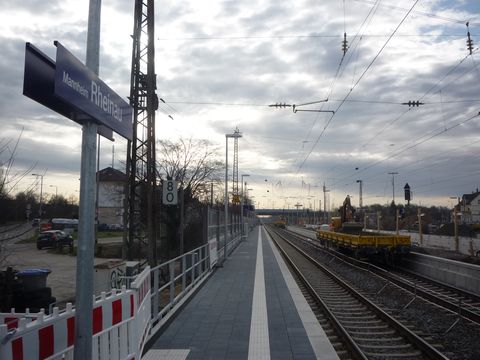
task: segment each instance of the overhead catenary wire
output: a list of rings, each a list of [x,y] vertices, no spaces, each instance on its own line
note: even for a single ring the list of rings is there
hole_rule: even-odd
[[[404,22],[419,0],[416,0],[397,26],[380,49],[366,68],[362,73],[353,86],[348,92],[344,98],[337,107],[334,112],[327,121],[326,125],[325,125],[320,134],[317,138],[315,142],[310,151],[305,158],[298,168],[297,173],[303,166],[315,148],[335,116],[348,98],[372,66],[388,44],[400,27]]]
[[[343,38],[343,34],[310,34],[308,35],[276,35],[254,36],[243,35],[235,36],[217,36],[207,37],[203,36],[195,37],[181,37],[161,38],[157,38],[158,41],[206,41],[213,40],[223,41],[240,40],[252,40],[289,39],[300,39],[307,38],[305,39],[332,38]],[[456,38],[461,38],[465,36],[462,32],[458,34],[397,34],[396,37],[420,37],[447,38],[451,37]],[[368,38],[385,38],[390,35],[384,34],[364,34],[363,37]],[[480,34],[471,34],[471,36],[480,36]]]
[[[451,74],[470,56],[469,54],[464,57],[454,66],[450,70],[446,72],[444,76],[440,79],[423,94],[419,99],[422,100],[435,89]],[[381,134],[389,127],[399,120],[412,109],[409,108],[399,116],[392,121],[387,124],[377,133],[370,139],[365,143],[362,146],[368,145]],[[441,101],[441,104],[453,103],[453,101]],[[448,83],[439,89],[441,90],[446,87],[449,83]],[[467,102],[469,101],[463,100],[457,102]],[[475,52],[479,50],[478,47]],[[436,102],[430,102],[431,104]],[[471,102],[477,102],[476,101]],[[446,125],[445,128],[446,130]]]
[[[452,67],[435,83],[419,98],[421,100],[428,96],[431,93],[449,76],[471,55],[468,54],[462,58],[459,62]],[[386,124],[366,142],[359,146],[359,148],[364,148],[370,144],[380,135],[388,128],[397,122],[413,109],[408,108],[398,116],[391,121]],[[442,101],[443,104],[456,103],[477,102],[480,100],[474,99],[470,100],[462,100]],[[426,102],[426,104],[437,104],[440,102]],[[473,53],[479,52],[479,48],[476,48]],[[444,88],[450,84],[449,82],[440,89],[440,90]],[[350,176],[357,175],[352,173]],[[459,79],[457,78],[455,81]]]
[[[451,155],[456,152],[465,151],[465,147],[468,146],[469,148],[473,145],[480,143],[480,139],[467,144],[463,144],[453,149],[449,149],[443,152],[438,152],[428,157],[418,160],[414,162],[410,162],[406,164],[397,164],[394,169],[401,172],[404,177],[409,174],[413,173],[417,175],[420,171],[446,165],[444,163],[451,161],[451,157],[445,157],[445,155]],[[381,175],[385,174],[384,170],[371,174],[367,177],[363,177],[364,180],[368,180],[370,185],[374,185],[379,182],[379,179],[381,179]],[[427,160],[438,157],[442,159],[439,161],[432,161],[427,165],[420,165],[420,163],[425,163]],[[455,160],[455,164],[458,168],[462,163]],[[413,166],[418,166],[410,170],[407,169]],[[353,180],[350,184],[354,185]],[[468,160],[463,161],[467,162]]]
[[[431,135],[427,136],[424,135],[417,139],[416,143],[404,147],[398,151],[394,152],[382,159],[373,162],[357,170],[356,174],[363,172],[372,167],[380,163],[397,156],[422,144],[432,139],[469,122],[474,119],[480,116],[480,112],[477,112],[466,119],[451,126],[446,128],[441,127],[431,132]],[[337,183],[345,180],[352,176],[345,176],[347,177],[340,178]],[[425,138],[421,140],[421,138]]]
[[[341,75],[342,65],[345,64],[343,68],[345,69],[353,55],[356,51],[356,47],[358,46],[358,40],[356,44],[355,41],[358,37],[368,26],[367,21],[371,21],[375,13],[375,7],[371,8],[361,24],[359,29],[353,39],[351,44],[355,43],[354,47],[349,53],[345,62],[344,61],[346,57],[346,52],[343,52],[342,56],[340,60],[333,78],[331,83],[329,87],[329,91],[326,98],[329,99],[333,92],[338,79]],[[308,140],[319,118],[319,114],[318,113],[308,131],[304,141]],[[302,146],[302,151],[298,155],[297,159],[295,159],[294,164],[302,157],[304,150],[303,143]],[[305,161],[296,169],[296,175],[301,169]],[[331,116],[335,115],[335,111],[333,111]],[[323,104],[320,108],[320,110],[323,110]],[[381,0],[376,0],[377,3]]]

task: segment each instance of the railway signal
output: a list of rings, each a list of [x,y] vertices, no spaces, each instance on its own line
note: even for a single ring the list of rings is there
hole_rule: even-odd
[[[411,198],[411,194],[410,187],[408,183],[406,183],[406,185],[404,187],[404,197],[407,202],[408,202],[408,206],[409,205]]]

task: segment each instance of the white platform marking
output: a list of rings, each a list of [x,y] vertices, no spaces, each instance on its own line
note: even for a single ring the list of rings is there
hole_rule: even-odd
[[[264,266],[263,261],[262,236],[262,227],[259,227],[255,275],[252,310],[248,358],[250,360],[259,360],[263,359],[268,360],[270,359],[270,353],[267,308],[265,290]]]
[[[150,349],[141,360],[185,360],[189,354],[190,350],[186,349]]]
[[[267,233],[267,238],[281,271],[294,303],[304,327],[317,359],[328,360],[338,360],[339,358],[330,341],[313,313],[311,309],[280,254]]]

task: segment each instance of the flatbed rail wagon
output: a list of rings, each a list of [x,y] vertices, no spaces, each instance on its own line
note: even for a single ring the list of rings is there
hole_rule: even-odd
[[[336,247],[350,250],[357,255],[363,255],[367,256],[381,254],[392,254],[404,255],[410,253],[411,243],[411,238],[407,235],[366,234],[348,234],[339,232],[319,230],[317,233],[317,239],[323,244],[329,247]]]

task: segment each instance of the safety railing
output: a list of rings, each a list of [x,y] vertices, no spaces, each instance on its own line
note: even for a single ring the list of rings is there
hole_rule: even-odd
[[[162,321],[182,299],[210,274],[217,260],[223,258],[225,253],[230,254],[243,238],[242,229],[241,222],[232,222],[228,224],[227,236],[225,240],[224,223],[220,223],[220,213],[215,222],[209,213],[206,244],[151,269],[147,266],[129,285],[129,290],[124,285],[120,291],[114,289],[108,293],[103,292],[99,297],[93,299],[93,331],[92,352],[94,360],[113,359],[140,359],[145,344],[160,325]],[[13,312],[0,315],[0,360],[21,359],[73,359],[75,317],[75,308],[68,302],[66,308],[60,311],[58,307],[54,307],[49,315],[45,315],[43,311],[37,314]],[[244,220],[248,224],[243,230],[248,232],[258,222],[253,216]]]
[[[152,306],[151,317],[153,327],[193,288],[197,282],[205,276],[211,269],[209,260],[210,256],[208,243],[198,248],[166,262],[152,269],[151,273],[152,279],[152,283],[151,302]]]
[[[127,360],[140,357],[150,329],[150,268],[146,268],[132,284],[132,288],[127,290],[124,286],[120,291],[114,289],[109,293],[102,293],[100,297],[94,299],[92,318],[92,356],[93,360],[114,359],[122,359]],[[34,319],[18,313],[2,314],[3,319],[8,319],[7,324],[0,324],[0,359],[4,360],[39,359],[73,359],[73,355],[75,320],[75,310],[70,302],[64,311],[60,311],[56,306],[51,315],[46,315],[42,312],[36,314]]]

